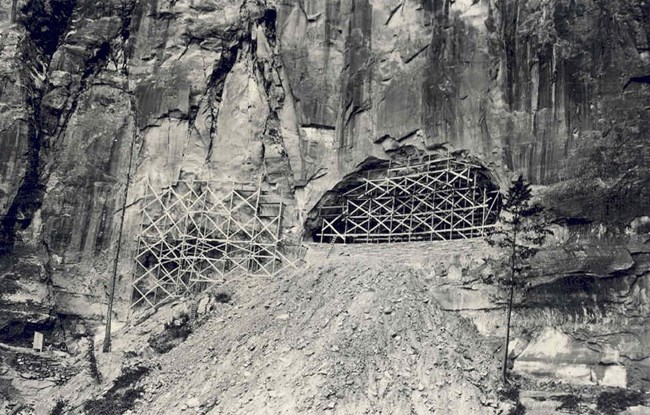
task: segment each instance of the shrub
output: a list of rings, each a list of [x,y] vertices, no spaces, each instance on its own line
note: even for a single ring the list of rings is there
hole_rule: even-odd
[[[507,384],[503,389],[500,389],[498,394],[501,401],[510,401],[514,406],[508,415],[525,415],[525,407],[520,401],[520,393],[518,385]]]
[[[621,413],[629,407],[645,404],[646,400],[646,396],[645,393],[637,391],[631,391],[624,389],[618,389],[618,390],[602,392],[597,399],[597,409],[607,415],[615,415]]]
[[[101,383],[102,379],[101,374],[98,369],[98,364],[94,352],[95,347],[94,340],[91,335],[87,337],[89,344],[86,354],[86,358],[89,364],[89,369],[91,376],[95,381],[97,383]]]
[[[120,415],[129,410],[135,405],[135,401],[143,394],[144,390],[142,387],[133,387],[139,380],[149,372],[149,368],[144,366],[135,366],[137,367],[125,368],[122,373],[114,382],[113,386],[101,397],[95,400],[87,401],[84,405],[84,411],[89,414],[96,415]]]
[[[138,381],[149,372],[149,368],[145,366],[136,366],[134,367],[128,367],[123,370],[120,376],[118,376],[114,382],[113,386],[109,389],[108,393],[120,391],[120,389],[124,389],[134,384]]]
[[[222,292],[220,292],[214,295],[214,297],[215,301],[219,303],[228,303],[231,301],[231,297],[228,293]]]
[[[583,399],[579,396],[574,395],[563,395],[553,396],[552,398],[557,400],[561,402],[560,406],[555,409],[559,410],[563,410],[568,411],[575,412],[579,410],[579,405]]]
[[[165,323],[164,330],[162,333],[150,337],[148,341],[149,345],[158,353],[165,353],[172,349],[183,341],[188,337],[192,330],[188,314],[184,314],[170,323]]]
[[[50,415],[63,415],[65,414],[64,410],[67,404],[67,400],[58,399],[60,400],[57,400],[54,406],[50,412]]]

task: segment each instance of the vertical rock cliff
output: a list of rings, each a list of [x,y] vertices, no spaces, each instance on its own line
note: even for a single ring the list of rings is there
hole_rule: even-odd
[[[571,276],[632,278],[646,309],[649,258],[647,208],[650,204],[650,150],[647,144],[650,61],[650,3],[631,0],[298,0],[278,2],[270,0],[16,0],[0,4],[0,338],[15,338],[32,325],[53,325],[57,315],[102,316],[123,206],[125,210],[124,254],[118,267],[118,317],[127,316],[132,245],[139,226],[138,205],[147,183],[162,188],[181,178],[260,183],[290,204],[284,219],[287,239],[299,235],[306,215],[323,194],[370,156],[385,159],[441,150],[462,151],[480,159],[504,185],[514,173],[522,173],[537,186],[539,195],[565,226],[566,234],[558,243],[574,243],[587,257],[606,258],[617,245],[631,262],[609,270],[591,266],[572,271],[557,269],[552,278]],[[556,286],[539,291],[537,299],[550,297]]]

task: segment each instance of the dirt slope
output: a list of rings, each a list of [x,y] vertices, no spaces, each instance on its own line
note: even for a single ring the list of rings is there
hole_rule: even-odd
[[[319,266],[314,266],[282,280],[270,281],[264,286],[238,287],[234,292],[233,305],[224,307],[183,343],[156,359],[160,367],[143,379],[145,394],[133,412],[140,414],[164,413],[255,414],[291,414],[332,412],[342,414],[430,414],[487,414],[495,412],[496,400],[493,392],[498,370],[495,358],[488,355],[472,325],[456,316],[441,310],[427,293],[427,281],[421,272],[398,264],[351,262],[346,257],[341,257]]]

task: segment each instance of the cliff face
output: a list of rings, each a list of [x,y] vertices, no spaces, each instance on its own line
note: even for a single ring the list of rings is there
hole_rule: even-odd
[[[291,205],[284,218],[286,229],[299,233],[306,214],[326,191],[368,157],[386,158],[442,149],[461,150],[480,158],[504,184],[517,171],[536,184],[548,207],[568,223],[592,223],[588,233],[569,228],[571,235],[586,235],[597,249],[588,251],[588,257],[600,258],[613,246],[628,246],[623,229],[646,212],[650,199],[650,151],[647,145],[650,60],[650,2],[581,0],[424,0],[303,0],[276,2],[269,0],[114,0],[97,3],[85,0],[17,0],[0,4],[0,211],[1,263],[0,326],[4,337],[14,336],[27,324],[50,322],[54,313],[102,315],[122,210],[126,205],[124,248],[126,253],[119,265],[119,316],[124,317],[129,297],[130,256],[139,222],[137,205],[148,182],[162,188],[180,177],[258,183],[282,196]],[[594,272],[599,276],[644,275],[647,279],[647,245],[643,239],[635,255],[645,264]],[[637,219],[634,234],[647,235],[647,225]]]

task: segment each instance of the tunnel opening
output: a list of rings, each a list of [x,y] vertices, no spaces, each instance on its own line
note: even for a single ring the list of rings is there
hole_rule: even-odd
[[[499,215],[501,204],[499,189],[490,172],[477,161],[466,157],[448,154],[413,157],[401,160],[369,160],[360,167],[358,171],[347,176],[332,189],[325,194],[309,214],[305,224],[306,235],[315,242],[326,243],[381,243],[465,239],[485,236],[494,227]]]

